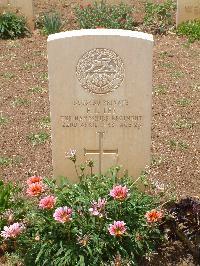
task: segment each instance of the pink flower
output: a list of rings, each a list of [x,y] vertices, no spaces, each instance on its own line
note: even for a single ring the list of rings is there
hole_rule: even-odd
[[[163,213],[162,211],[158,211],[154,209],[150,211],[148,211],[145,215],[146,219],[147,217],[147,222],[150,223],[159,222],[163,217]]]
[[[25,226],[23,224],[17,223],[15,223],[9,226],[4,226],[4,230],[0,232],[2,233],[0,234],[4,239],[11,238],[16,238],[19,234],[20,236],[21,232],[25,229]]]
[[[114,199],[122,201],[126,199],[129,195],[128,193],[129,189],[125,186],[123,187],[120,185],[118,185],[114,187],[113,188],[110,192],[110,197],[111,195]]]
[[[56,202],[56,198],[53,196],[47,196],[43,198],[42,198],[39,203],[39,207],[43,209],[50,209],[54,208]]]
[[[90,211],[92,215],[97,216],[101,217],[99,218],[103,217],[103,216],[105,209],[106,202],[107,202],[105,198],[101,199],[100,197],[98,200],[98,202],[94,201],[93,200],[92,206],[93,207],[88,210]]]
[[[29,186],[26,192],[29,196],[39,196],[43,191],[44,193],[44,185],[42,183],[38,182],[39,183],[33,183],[30,185]]]
[[[71,216],[72,214],[72,209],[67,207],[68,206],[63,206],[65,207],[60,207],[56,209],[53,215],[54,219],[59,222],[62,223],[68,222],[72,220]]]
[[[28,177],[27,184],[30,185],[34,183],[38,183],[42,181],[42,177],[38,176],[33,176],[29,178]]]
[[[127,229],[125,226],[126,224],[125,225],[124,221],[114,221],[114,224],[110,224],[108,229],[110,234],[114,236],[115,236],[119,237],[123,235]]]

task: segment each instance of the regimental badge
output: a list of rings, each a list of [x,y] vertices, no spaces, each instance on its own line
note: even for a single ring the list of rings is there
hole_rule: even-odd
[[[125,74],[124,65],[122,60],[119,55],[116,54],[113,50],[102,48],[97,48],[89,51],[84,54],[79,60],[77,65],[76,74],[79,81],[82,87],[86,90],[91,93],[102,95],[109,93],[117,89],[122,83],[124,79]]]

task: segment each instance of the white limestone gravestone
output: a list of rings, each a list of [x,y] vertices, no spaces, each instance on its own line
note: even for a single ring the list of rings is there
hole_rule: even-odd
[[[71,162],[65,158],[65,152],[71,148],[76,149],[80,163],[92,158],[96,163],[96,172],[102,172],[114,165],[119,164],[128,170],[129,174],[136,178],[150,161],[151,125],[152,66],[153,36],[145,33],[121,30],[103,29],[95,30],[77,30],[50,35],[48,39],[48,51],[49,85],[52,131],[52,147],[54,176],[66,176],[76,183],[77,179],[74,168]]]
[[[16,11],[25,16],[27,20],[28,27],[32,30],[34,29],[34,20],[33,5],[33,1],[31,0],[0,0],[0,8],[4,10],[5,11]]]
[[[200,0],[178,0],[177,3],[177,7],[176,22],[176,26],[177,26],[183,22],[186,21],[191,20],[200,19]]]

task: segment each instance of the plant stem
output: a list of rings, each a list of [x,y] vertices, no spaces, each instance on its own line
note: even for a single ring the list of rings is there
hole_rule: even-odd
[[[77,167],[76,163],[74,162],[75,169],[77,176],[78,177],[79,177]]]
[[[119,209],[120,217],[121,219],[122,207],[122,202],[119,203]]]
[[[139,176],[132,184],[130,187],[131,189],[133,185],[134,186],[141,178],[141,176]]]
[[[91,176],[93,176],[93,167],[91,165]]]

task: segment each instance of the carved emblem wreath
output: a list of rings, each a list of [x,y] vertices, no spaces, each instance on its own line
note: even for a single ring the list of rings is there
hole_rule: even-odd
[[[101,48],[97,48],[91,50],[87,52],[80,58],[78,62],[76,71],[77,77],[82,87],[86,90],[92,93],[99,94],[106,94],[113,91],[118,88],[121,84],[124,78],[125,73],[124,69],[124,65],[122,59],[113,51],[109,49]]]

